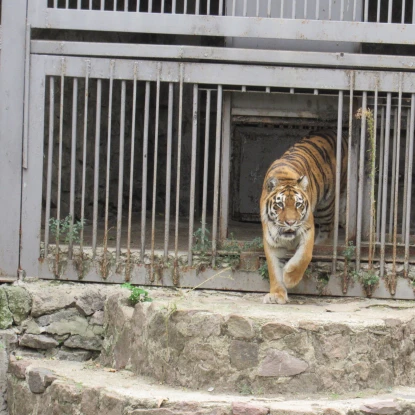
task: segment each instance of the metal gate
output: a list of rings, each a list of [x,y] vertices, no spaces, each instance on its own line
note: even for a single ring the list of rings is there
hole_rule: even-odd
[[[231,195],[237,171],[235,129],[266,127],[299,133],[326,125],[337,130],[339,155],[342,130],[349,134],[348,199],[345,230],[340,230],[338,213],[332,244],[315,247],[313,266],[295,292],[409,298],[414,298],[412,287],[413,242],[412,173],[415,106],[415,75],[411,70],[413,57],[343,53],[282,51],[180,44],[193,42],[203,36],[230,39],[252,38],[328,42],[407,44],[414,32],[412,4],[402,2],[398,17],[390,2],[341,1],[339,8],[331,0],[324,16],[317,2],[256,1],[254,9],[249,2],[101,1],[46,1],[28,2],[28,23],[20,40],[26,42],[26,88],[22,87],[21,102],[26,93],[24,117],[20,107],[22,130],[22,190],[20,251],[19,266],[26,275],[61,279],[189,286],[202,285],[206,288],[265,291],[268,284],[258,276],[263,268],[260,225],[233,221]],[[83,42],[71,37],[75,30],[135,33],[138,26],[141,33],[158,35],[155,43],[131,44],[112,42]],[[50,40],[50,29],[66,30],[69,41]],[[1,239],[3,256],[7,248],[15,264],[16,252],[10,242]],[[17,201],[12,201],[3,211],[16,217]],[[3,15],[11,16],[11,5],[5,0]],[[253,172],[252,177],[260,194],[262,182]],[[268,102],[260,108],[245,102]],[[172,43],[170,36],[186,36]],[[336,198],[339,207],[339,185]],[[142,41],[152,42],[151,36]]]

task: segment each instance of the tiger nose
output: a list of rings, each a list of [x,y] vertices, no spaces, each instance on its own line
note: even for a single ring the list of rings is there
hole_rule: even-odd
[[[296,220],[286,220],[285,223],[289,226],[291,226],[295,224],[296,222]]]

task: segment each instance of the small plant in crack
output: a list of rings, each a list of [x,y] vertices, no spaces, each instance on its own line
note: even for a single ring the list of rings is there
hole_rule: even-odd
[[[131,305],[136,305],[137,303],[144,302],[151,302],[154,300],[149,296],[148,291],[147,291],[142,288],[134,286],[129,283],[125,283],[120,286],[127,289],[131,291],[129,299],[129,301]]]
[[[49,227],[50,231],[55,237],[59,242],[70,243],[80,243],[80,234],[84,226],[84,220],[80,220],[75,222],[74,223],[71,215],[67,215],[64,219],[49,218]]]

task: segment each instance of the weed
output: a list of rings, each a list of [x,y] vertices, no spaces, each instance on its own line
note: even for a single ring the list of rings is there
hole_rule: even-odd
[[[49,227],[50,231],[55,237],[58,241],[66,243],[80,243],[80,233],[83,228],[84,224],[84,220],[77,221],[72,224],[73,220],[71,215],[67,215],[64,219],[49,218]]]
[[[212,243],[210,239],[210,232],[206,226],[203,230],[203,228],[199,228],[193,233],[195,244],[194,242],[193,249],[195,251],[200,251],[201,253],[205,253],[210,250],[211,250],[212,246]]]
[[[153,302],[152,298],[149,297],[148,292],[142,288],[134,286],[129,283],[125,283],[121,285],[121,286],[131,291],[131,293],[129,299],[129,300],[132,306],[140,302]]]
[[[257,237],[250,241],[245,242],[242,248],[243,251],[258,250],[262,250],[264,247],[263,243],[263,239],[261,237]]]
[[[356,248],[351,240],[349,243],[345,248],[343,252],[343,255],[346,261],[349,262],[353,259],[355,255],[355,250]]]
[[[244,384],[239,385],[239,393],[244,396],[253,395],[253,391],[250,385],[246,383],[242,383]]]
[[[361,270],[356,272],[356,271],[352,273],[352,276],[354,280],[360,282],[365,290],[367,295],[370,297],[372,294],[373,288],[377,285],[379,281],[379,277],[373,269],[369,269],[367,270]]]
[[[265,260],[258,270],[259,273],[263,280],[269,280],[269,276],[267,260],[266,262]]]

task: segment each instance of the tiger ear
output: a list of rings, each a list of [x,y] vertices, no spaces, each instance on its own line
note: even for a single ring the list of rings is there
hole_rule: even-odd
[[[303,175],[297,180],[297,184],[305,191],[306,191],[309,184],[309,180],[308,180],[307,176]]]
[[[277,179],[273,177],[267,180],[266,185],[265,185],[268,192],[268,193],[273,191],[276,187],[278,183]]]

